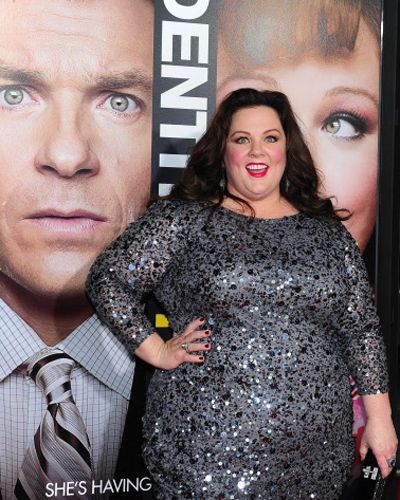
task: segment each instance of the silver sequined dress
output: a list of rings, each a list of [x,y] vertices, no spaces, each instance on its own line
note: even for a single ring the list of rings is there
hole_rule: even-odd
[[[206,202],[157,202],[105,251],[93,267],[88,283],[89,294],[99,314],[132,352],[153,330],[143,314],[142,299],[151,290],[168,312],[173,331],[179,332],[194,318],[204,316],[213,329],[213,348],[202,365],[186,364],[172,371],[157,371],[150,384],[145,422],[145,460],[154,479],[154,490],[160,499],[226,500],[231,499],[337,499],[351,467],[354,451],[351,433],[352,415],[349,374],[356,379],[361,394],[388,391],[384,349],[362,259],[352,238],[340,222],[309,217],[301,213],[275,220],[253,219]]]

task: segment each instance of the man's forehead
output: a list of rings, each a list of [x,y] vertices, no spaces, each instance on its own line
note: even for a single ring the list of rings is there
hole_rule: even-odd
[[[8,39],[11,44],[15,42],[20,45],[23,40],[24,45],[39,43],[53,43],[58,40],[66,45],[79,44],[85,45],[89,41],[103,40],[105,44],[113,41],[113,45],[117,46],[126,42],[125,38],[141,40],[152,36],[153,6],[149,0],[96,0],[59,0],[51,2],[47,0],[15,0],[11,2],[2,2],[0,13],[0,20],[2,27],[0,35],[0,41],[4,43]]]
[[[5,28],[0,31],[0,62],[5,67],[40,73],[53,80],[60,72],[65,76],[79,74],[87,80],[111,73],[121,73],[132,72],[148,74],[151,69],[153,13],[152,1],[146,0],[115,0],[111,2],[103,0],[60,0],[56,2],[21,0],[6,3],[7,8],[0,11],[0,20]]]

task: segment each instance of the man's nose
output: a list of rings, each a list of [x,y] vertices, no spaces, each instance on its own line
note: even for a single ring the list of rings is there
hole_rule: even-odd
[[[85,130],[84,115],[78,106],[60,106],[54,105],[48,111],[43,118],[41,131],[44,135],[39,139],[40,147],[35,159],[35,167],[41,174],[54,175],[64,178],[90,177],[97,174],[99,170],[99,161],[90,144],[90,135],[89,128]]]

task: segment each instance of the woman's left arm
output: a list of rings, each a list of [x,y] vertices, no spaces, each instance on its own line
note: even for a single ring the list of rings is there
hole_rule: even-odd
[[[388,394],[388,377],[386,355],[386,349],[380,330],[379,319],[377,315],[364,262],[356,243],[348,232],[343,227],[344,245],[343,251],[345,262],[346,279],[349,289],[346,309],[340,321],[340,328],[345,344],[345,354],[350,371],[357,384],[359,393],[362,397],[366,412],[367,420],[360,448],[361,459],[364,459],[369,448],[373,451],[384,478],[392,471],[387,462],[396,456],[397,444],[397,439],[391,416],[391,409]]]

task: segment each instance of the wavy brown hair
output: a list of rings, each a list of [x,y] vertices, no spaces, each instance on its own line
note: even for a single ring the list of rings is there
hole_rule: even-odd
[[[313,216],[326,216],[338,218],[343,220],[349,217],[338,214],[344,210],[334,209],[331,200],[320,196],[318,192],[319,186],[319,180],[316,169],[309,150],[304,140],[287,97],[283,93],[275,91],[260,91],[248,88],[242,88],[232,92],[223,100],[218,109],[206,132],[193,148],[181,180],[173,187],[168,199],[196,200],[217,200],[217,204],[221,205],[226,196],[250,208],[254,216],[254,211],[248,202],[230,193],[226,185],[226,175],[224,165],[224,159],[226,144],[233,116],[239,109],[265,106],[274,109],[278,115],[286,137],[286,149],[287,160],[285,170],[280,183],[280,194],[298,210]]]
[[[300,58],[312,55],[318,58],[347,58],[355,48],[360,29],[361,22],[365,23],[376,42],[376,50],[380,52],[380,41],[382,0],[268,0],[268,8],[265,7],[265,0],[231,0],[221,2],[218,31],[219,41],[243,74],[249,74],[249,68],[280,63],[297,63]]]

